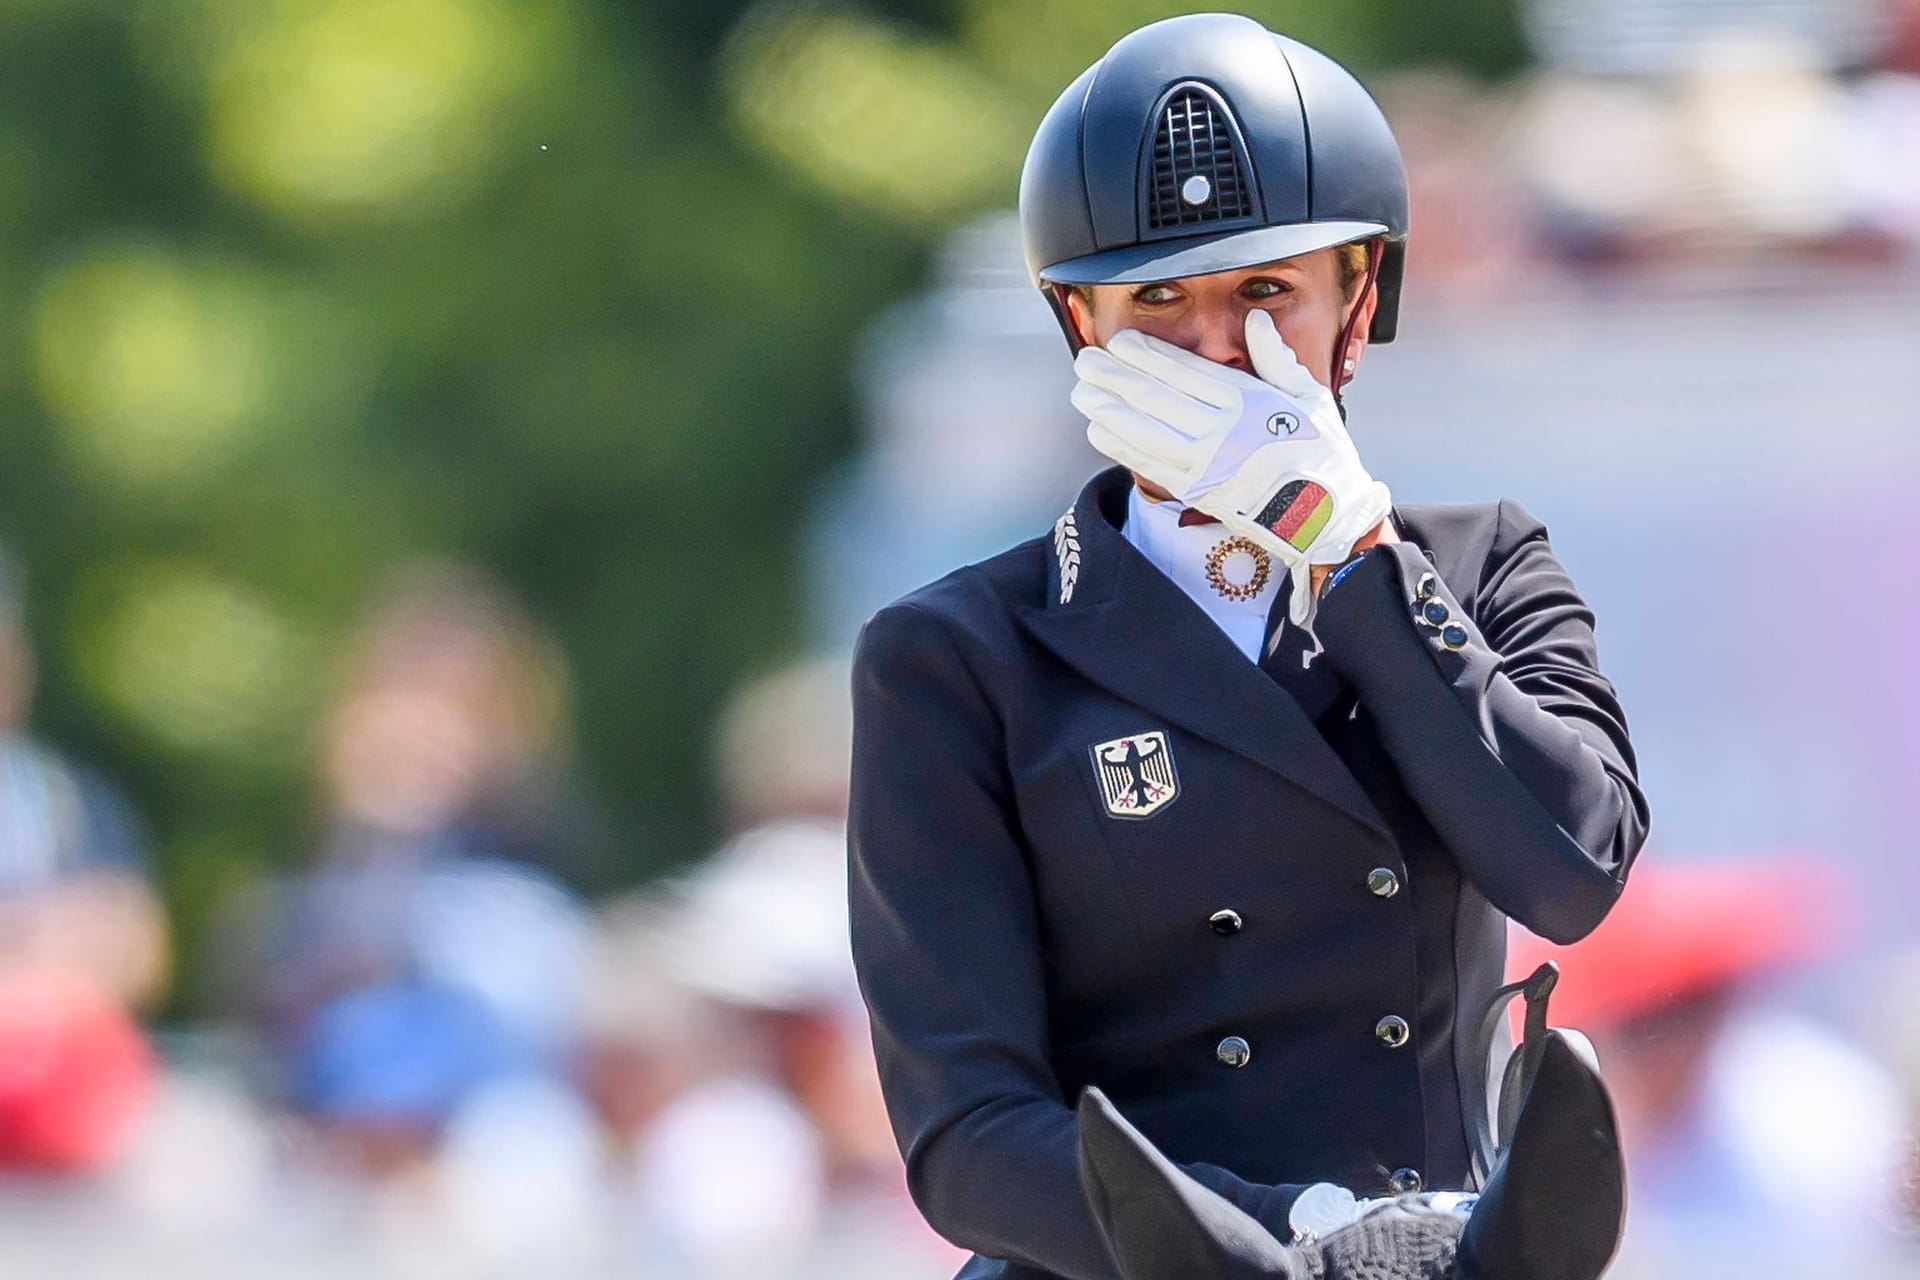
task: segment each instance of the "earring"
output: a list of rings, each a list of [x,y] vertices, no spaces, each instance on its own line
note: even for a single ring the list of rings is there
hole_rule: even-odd
[[[1347,357],[1343,363],[1344,371],[1350,374],[1354,372],[1356,367],[1356,363],[1355,359],[1351,357]]]

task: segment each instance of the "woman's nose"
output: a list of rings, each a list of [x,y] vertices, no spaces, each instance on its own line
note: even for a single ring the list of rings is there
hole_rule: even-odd
[[[1238,369],[1250,371],[1253,366],[1245,344],[1244,317],[1237,309],[1215,308],[1199,320],[1194,336],[1196,341],[1191,349],[1203,358]]]

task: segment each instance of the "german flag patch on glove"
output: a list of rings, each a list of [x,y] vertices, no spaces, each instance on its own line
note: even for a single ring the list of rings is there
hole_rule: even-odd
[[[1296,480],[1284,485],[1257,517],[1260,523],[1297,549],[1305,551],[1333,516],[1333,498],[1323,486],[1310,480]]]

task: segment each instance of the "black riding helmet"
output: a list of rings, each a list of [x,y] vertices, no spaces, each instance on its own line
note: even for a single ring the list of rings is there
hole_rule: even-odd
[[[1404,169],[1392,132],[1376,103],[1352,75],[1317,51],[1240,15],[1199,13],[1155,22],[1124,37],[1067,88],[1043,118],[1026,158],[1018,201],[1029,274],[1053,306],[1071,346],[1078,346],[1064,303],[1067,285],[1143,283],[1246,267],[1346,243],[1368,243],[1369,279],[1379,291],[1369,339],[1380,344],[1394,339],[1406,241],[1408,200]],[[1335,355],[1336,381],[1351,334],[1351,321]]]

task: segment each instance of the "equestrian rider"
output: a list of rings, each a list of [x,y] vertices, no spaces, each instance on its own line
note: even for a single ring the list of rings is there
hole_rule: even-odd
[[[1092,1084],[1178,1166],[1286,1240],[1314,1229],[1333,1201],[1479,1184],[1470,1119],[1488,1100],[1473,1042],[1476,1017],[1502,979],[1507,919],[1559,941],[1591,931],[1615,901],[1649,824],[1622,708],[1597,662],[1593,617],[1551,551],[1544,526],[1516,501],[1398,505],[1359,460],[1338,396],[1371,345],[1394,338],[1407,236],[1405,173],[1385,118],[1352,76],[1315,50],[1235,15],[1189,15],[1132,32],[1069,86],[1038,126],[1020,188],[1027,261],[1073,348],[1090,441],[1117,465],[1093,477],[1050,531],[914,592],[869,621],[857,647],[850,853],[852,938],[888,1105],[916,1201],[936,1230],[975,1252],[965,1278],[1111,1280],[1118,1274],[1083,1199],[1073,1103]]]

